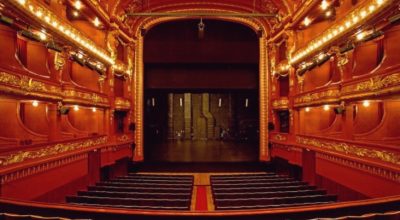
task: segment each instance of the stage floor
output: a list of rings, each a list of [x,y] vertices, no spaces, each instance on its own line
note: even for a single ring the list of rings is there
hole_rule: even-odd
[[[162,143],[150,145],[149,146],[145,145],[145,161],[166,162],[255,162],[259,160],[259,147],[257,143],[241,143],[229,141],[179,141],[173,140]]]

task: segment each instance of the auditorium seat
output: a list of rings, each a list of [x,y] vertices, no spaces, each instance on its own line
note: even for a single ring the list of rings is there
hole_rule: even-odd
[[[119,207],[120,208],[145,209],[164,210],[189,210],[191,201],[193,186],[193,176],[183,175],[167,176],[163,175],[129,174],[128,176],[120,177],[112,180],[99,182],[94,186],[89,186],[87,191],[78,191],[77,196],[69,196],[66,198],[67,202],[72,204]]]
[[[335,202],[338,198],[334,195],[327,195],[325,190],[316,189],[316,187],[308,185],[306,182],[298,181],[287,176],[277,175],[272,173],[268,173],[264,175],[260,174],[254,175],[243,174],[233,175],[214,175],[210,176],[213,197],[216,210],[245,209],[261,209],[279,207],[284,207],[328,203]]]

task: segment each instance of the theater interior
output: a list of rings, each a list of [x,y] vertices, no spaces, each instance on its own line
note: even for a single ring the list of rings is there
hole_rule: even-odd
[[[400,2],[395,0],[64,0],[0,0],[0,220],[62,220],[85,219],[97,220],[158,219],[223,219],[306,220],[327,219],[400,220]]]

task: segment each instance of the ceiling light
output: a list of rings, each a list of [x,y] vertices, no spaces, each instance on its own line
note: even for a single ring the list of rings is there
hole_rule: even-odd
[[[330,10],[328,11],[326,11],[325,15],[326,17],[330,17],[332,15],[332,11]]]
[[[93,22],[96,27],[99,27],[100,25],[100,19],[99,21],[98,17],[96,17]]]
[[[77,0],[76,2],[75,0],[74,7],[78,10],[80,10],[82,8],[82,4],[81,1]]]
[[[305,26],[309,26],[311,23],[311,19],[307,17],[306,17],[303,22],[303,23]]]
[[[329,6],[329,3],[325,0],[322,1],[320,6],[322,10],[326,10]]]

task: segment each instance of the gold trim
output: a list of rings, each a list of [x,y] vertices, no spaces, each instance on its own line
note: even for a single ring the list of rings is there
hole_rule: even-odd
[[[40,158],[58,155],[64,153],[76,150],[83,149],[99,145],[106,143],[108,138],[106,136],[90,139],[77,141],[66,143],[61,143],[45,146],[37,150],[25,151],[20,151],[18,152],[0,156],[0,166],[6,166],[14,164],[23,162],[27,160],[39,159]]]
[[[295,97],[294,102],[294,106],[297,107],[326,103],[338,102],[340,101],[340,97],[341,91],[337,88],[331,89],[333,88],[326,88],[326,90],[318,92],[311,92]]]
[[[315,138],[311,138],[296,136],[296,142],[303,145],[315,147],[319,148],[323,150],[328,150],[337,152],[343,154],[353,156],[360,158],[363,158],[379,160],[386,163],[392,163],[390,164],[400,165],[400,153],[391,152],[384,150],[369,149],[369,148],[359,145],[352,144],[343,142],[323,140]]]
[[[115,109],[118,110],[130,110],[131,106],[131,104],[129,100],[121,97],[116,97],[115,100]]]
[[[0,72],[0,83],[4,85],[0,85],[0,91],[14,94],[30,96],[35,96],[52,99],[58,100],[62,99],[61,95],[62,93],[60,87],[53,85],[49,85],[45,83],[23,75],[17,75],[5,72]]]
[[[277,109],[288,109],[289,107],[289,101],[287,97],[280,97],[282,98],[273,101],[272,106],[274,110]]]

